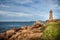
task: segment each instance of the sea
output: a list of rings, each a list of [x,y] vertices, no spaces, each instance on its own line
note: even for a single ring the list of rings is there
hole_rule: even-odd
[[[30,25],[34,24],[34,21],[30,22],[0,22],[0,33],[4,32],[13,28],[14,27],[19,28],[25,25],[28,26],[32,26]]]

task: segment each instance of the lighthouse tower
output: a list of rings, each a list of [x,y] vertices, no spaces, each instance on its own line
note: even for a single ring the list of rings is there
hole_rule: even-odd
[[[49,20],[53,20],[53,13],[51,9],[50,11]]]
[[[46,23],[53,22],[54,21],[53,16],[53,11],[51,9],[49,12],[49,19],[45,21],[48,22]]]
[[[51,9],[49,12],[49,19],[45,21],[48,23],[51,22],[60,22],[60,19],[54,19],[53,16],[53,11]]]

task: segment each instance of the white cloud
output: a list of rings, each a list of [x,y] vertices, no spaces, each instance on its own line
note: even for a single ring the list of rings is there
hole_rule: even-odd
[[[32,14],[27,13],[29,14],[25,13],[19,12],[10,12],[4,11],[0,11],[0,15],[4,16],[8,16],[11,17],[9,16],[14,17],[36,17],[34,16],[38,17],[36,16],[45,17],[47,16],[44,16],[44,14],[47,15],[43,12],[41,12],[37,14],[38,13]]]
[[[48,5],[50,8],[55,10],[58,9],[56,10],[60,9],[60,5],[59,7],[58,2],[57,0],[51,0],[49,4]]]
[[[3,15],[3,16],[9,16],[10,17],[11,16],[11,17],[26,17],[26,18],[28,17],[32,19],[34,19],[32,17],[36,17],[36,20],[38,17],[44,17],[42,18],[43,19],[43,18],[48,18],[49,14],[47,12],[51,9],[54,11],[54,10],[57,10],[60,9],[60,6],[57,4],[57,1],[55,0],[53,1],[53,0],[36,0],[36,1],[39,1],[40,3],[33,3],[35,0],[33,1],[32,0],[11,0],[11,2],[13,1],[14,2],[8,5],[6,4],[6,5],[3,5],[4,4],[0,5],[0,7],[2,7],[2,10],[4,10],[5,9],[6,11],[0,11],[0,15]],[[20,11],[20,12],[8,12],[8,11]],[[21,4],[21,5],[17,5],[17,4]],[[31,4],[28,4],[28,3],[31,3]],[[25,5],[23,5],[24,3]],[[6,7],[4,8],[4,7]],[[9,8],[9,7],[11,7]],[[43,10],[41,11],[41,10]],[[26,6],[27,5],[27,6]],[[26,12],[27,12],[27,13]],[[40,13],[39,13],[40,12]]]
[[[33,1],[31,0],[13,0],[14,2],[23,4],[28,3]]]
[[[32,17],[34,15],[30,14],[23,13],[17,12],[12,12],[0,11],[0,15],[6,16],[17,17]]]
[[[10,6],[2,4],[0,4],[0,7],[5,8],[9,8]]]
[[[54,6],[56,10],[60,9],[60,6],[58,4],[54,4],[56,5]]]

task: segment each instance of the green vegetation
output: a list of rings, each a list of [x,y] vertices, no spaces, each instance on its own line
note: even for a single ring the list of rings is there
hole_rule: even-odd
[[[50,22],[52,23],[47,23],[46,26],[46,28],[44,32],[44,40],[60,40],[60,23],[54,22]]]

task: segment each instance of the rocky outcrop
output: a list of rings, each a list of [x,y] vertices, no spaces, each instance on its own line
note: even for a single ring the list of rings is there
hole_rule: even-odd
[[[0,40],[38,40],[42,39],[43,31],[42,29],[44,28],[43,24],[41,22],[37,22],[35,23],[31,26],[24,26],[20,28],[18,28],[18,29],[14,27],[14,28],[5,32],[0,34]]]

